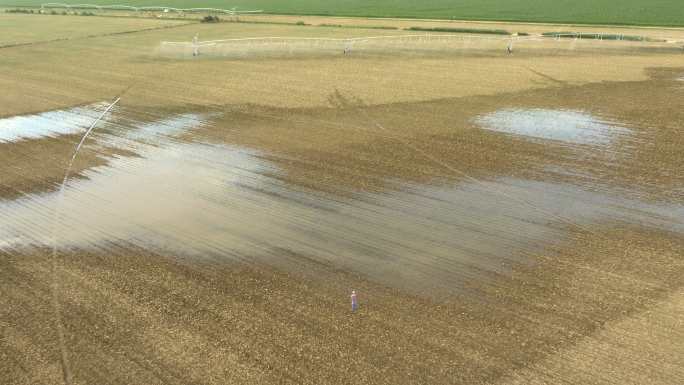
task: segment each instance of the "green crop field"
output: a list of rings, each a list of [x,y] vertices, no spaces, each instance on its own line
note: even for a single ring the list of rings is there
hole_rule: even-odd
[[[521,21],[597,24],[615,24],[684,26],[684,6],[681,0],[625,0],[621,1],[607,0],[431,0],[425,1],[403,0],[197,0],[89,0],[85,3],[98,4],[125,4],[137,6],[165,6],[181,8],[198,7],[230,8],[235,7],[242,10],[261,9],[268,13],[285,14],[392,17],[438,18],[445,19]],[[0,6],[35,6],[47,1],[35,0],[0,0]],[[83,3],[83,1],[71,1],[71,3]]]

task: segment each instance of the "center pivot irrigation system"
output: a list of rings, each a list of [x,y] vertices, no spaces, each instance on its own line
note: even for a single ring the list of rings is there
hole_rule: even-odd
[[[557,47],[561,40],[570,40],[570,46],[574,49],[578,41],[585,40],[598,43],[609,40],[623,42],[615,48],[626,48],[623,44],[657,46],[681,50],[676,41],[667,39],[642,38],[638,39],[611,36],[605,38],[593,36],[589,37],[578,34],[560,33],[537,35],[519,35],[499,36],[460,34],[428,34],[387,35],[346,38],[307,37],[289,37],[281,36],[225,39],[219,40],[200,41],[197,35],[192,41],[162,41],[157,52],[163,56],[175,57],[197,56],[201,55],[231,57],[247,57],[257,55],[276,56],[300,54],[351,54],[355,52],[378,53],[403,53],[435,52],[439,53],[461,51],[465,49],[475,50],[480,49],[500,49],[511,54],[518,45],[535,42],[549,48]]]
[[[499,42],[504,41],[512,48],[513,41],[526,40],[547,40],[542,37],[521,37],[513,35],[506,37],[474,36],[439,34],[408,34],[404,35],[387,35],[350,38],[300,37],[286,37],[282,36],[224,39],[220,40],[200,41],[196,35],[191,42],[183,41],[161,41],[160,54],[187,54],[191,52],[193,56],[197,56],[201,53],[211,55],[228,56],[245,54],[249,52],[255,53],[259,51],[266,53],[280,51],[291,53],[311,51],[323,52],[328,51],[349,54],[353,51],[401,50],[432,49],[443,49],[455,43],[467,45],[471,42],[478,41]]]
[[[127,5],[103,5],[81,4],[49,3],[41,4],[41,9],[62,8],[72,10],[80,10],[91,9],[100,10],[123,11],[148,12],[165,12],[163,13],[174,12],[179,14],[188,13],[216,13],[234,16],[246,14],[253,14],[262,13],[262,10],[239,10],[235,7],[229,9],[207,8],[177,8],[165,6],[154,6],[138,7]]]

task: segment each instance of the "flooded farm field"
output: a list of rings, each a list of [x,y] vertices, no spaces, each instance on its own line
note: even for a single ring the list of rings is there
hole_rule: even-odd
[[[0,383],[25,384],[556,384],[674,384],[684,382],[684,327],[684,130],[683,57],[667,42],[651,50],[649,43],[544,40],[517,45],[509,55],[495,38],[480,46],[466,35],[444,55],[445,42],[420,53],[410,45],[396,55],[370,43],[341,58],[338,45],[324,55],[297,55],[297,49],[251,56],[233,50],[210,57],[158,57],[160,41],[184,41],[197,31],[175,27],[4,48],[12,61],[30,63],[18,70],[24,83],[0,76],[1,82],[23,98],[0,96],[0,246]],[[191,26],[216,39],[243,31],[250,36],[309,36],[314,27],[237,23]],[[52,68],[33,58],[61,54],[60,43],[75,50]],[[327,27],[326,36],[339,43],[346,30]],[[352,289],[358,296],[358,310],[349,309]],[[92,129],[70,165],[77,144]],[[426,42],[416,37],[408,39],[417,48]],[[357,28],[353,36],[371,33]]]
[[[609,144],[621,134],[629,133],[627,130],[609,122],[600,121],[590,115],[577,111],[559,111],[538,109],[526,110],[514,110],[502,110],[480,117],[477,121],[484,129],[544,139],[556,140],[579,144]]]
[[[239,382],[270,382],[289,373],[330,383],[376,382],[388,375],[379,367],[394,367],[396,383],[415,372],[434,383],[481,381],[496,384],[539,378],[527,365],[552,365],[555,350],[578,346],[564,354],[598,357],[614,346],[592,340],[595,332],[643,334],[640,324],[629,324],[643,309],[665,303],[681,288],[684,269],[684,203],[652,193],[648,185],[632,184],[612,169],[640,153],[653,137],[632,119],[617,120],[609,104],[603,105],[607,118],[595,116],[566,96],[565,108],[551,108],[536,101],[539,95],[515,96],[516,103],[480,98],[403,106],[372,107],[344,102],[336,108],[279,112],[271,109],[231,107],[168,112],[116,106],[97,126],[83,150],[84,160],[60,194],[58,174],[47,177],[52,183],[24,183],[27,191],[6,193],[0,204],[3,225],[0,234],[4,278],[14,282],[13,296],[3,298],[8,330],[4,346],[24,345],[48,363],[60,344],[48,330],[35,334],[41,322],[56,323],[48,298],[50,284],[59,287],[68,358],[75,377],[105,381],[89,368],[153,380],[155,371],[178,365],[163,353],[154,353],[159,346],[179,351],[190,372],[166,371],[156,381],[201,381],[209,374]],[[2,167],[20,176],[45,159],[23,151],[40,143],[45,149],[71,147],[108,105],[99,103],[70,109],[3,119],[3,156],[16,158]],[[361,294],[362,311],[353,315],[344,310],[346,293],[353,288]],[[302,360],[313,365],[332,359],[336,369],[310,369],[298,365]],[[55,360],[44,373],[29,378],[54,378],[59,370]],[[421,135],[410,131],[411,124],[430,115]],[[150,368],[141,366],[135,357],[159,354]],[[20,299],[38,288],[43,291],[32,306]],[[647,326],[667,334],[667,318]],[[250,354],[257,354],[274,369],[254,365]],[[622,354],[636,354],[636,342],[619,347]],[[241,367],[229,375],[218,369],[223,365]],[[349,365],[361,369],[357,376],[348,378]],[[658,358],[662,349],[676,349],[659,344],[652,353]],[[215,342],[235,350],[230,354],[217,349]],[[662,377],[668,381],[682,374],[676,371]],[[629,326],[611,325],[624,317]],[[181,326],[186,316],[195,326]],[[351,100],[338,93],[334,100]]]
[[[617,222],[684,234],[684,204],[645,202],[623,197],[616,191],[593,192],[566,182],[542,181],[503,176],[480,180],[472,177],[460,183],[442,183],[436,186],[397,181],[388,192],[357,192],[350,196],[335,196],[292,186],[282,180],[282,169],[259,150],[193,139],[193,131],[220,129],[216,126],[225,113],[182,113],[156,118],[148,111],[143,122],[129,118],[140,114],[119,107],[99,126],[89,147],[122,150],[135,156],[110,156],[106,163],[81,172],[82,179],[70,180],[63,192],[32,193],[0,203],[3,216],[0,244],[6,251],[31,247],[87,250],[93,252],[107,248],[108,243],[124,243],[158,253],[172,252],[185,261],[243,262],[263,264],[297,271],[297,263],[282,253],[305,255],[318,263],[335,266],[384,284],[406,290],[453,292],[462,289],[466,280],[506,272],[516,263],[534,263],[530,256],[567,241],[569,234],[599,222]],[[530,128],[538,129],[530,136],[601,144],[610,143],[610,128],[579,113],[536,110],[529,113],[504,110],[477,120],[478,124],[495,126],[503,118],[503,131],[517,127],[525,135]],[[62,133],[82,133],[107,105],[98,104],[87,107],[0,120],[7,133],[19,141]]]

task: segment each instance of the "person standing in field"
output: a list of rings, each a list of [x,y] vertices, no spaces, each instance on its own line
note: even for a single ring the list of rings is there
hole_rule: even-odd
[[[353,290],[350,297],[351,297],[351,304],[352,312],[354,312],[356,311],[358,307],[357,296],[356,292]]]
[[[193,46],[193,56],[199,56],[198,36],[198,34],[197,33],[193,38],[192,42]]]

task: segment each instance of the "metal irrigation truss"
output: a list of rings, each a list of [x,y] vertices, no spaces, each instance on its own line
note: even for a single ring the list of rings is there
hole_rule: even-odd
[[[313,44],[320,43],[339,43],[349,45],[360,44],[379,41],[383,41],[405,43],[413,41],[421,43],[431,41],[461,41],[477,39],[481,40],[498,41],[536,41],[547,40],[540,36],[531,36],[521,37],[517,36],[497,37],[486,36],[464,35],[430,34],[407,34],[403,35],[385,35],[348,38],[304,37],[291,37],[281,36],[259,37],[234,38],[196,42],[180,41],[165,41],[161,42],[162,45],[195,46],[205,47],[225,44],[225,45],[245,43],[265,44],[272,43],[309,43]]]
[[[230,57],[241,57],[265,55],[326,54],[351,54],[359,52],[374,53],[410,53],[431,52],[435,53],[456,52],[460,50],[501,49],[512,53],[519,45],[536,42],[542,47],[552,48],[559,45],[562,38],[573,36],[525,35],[492,36],[487,35],[452,34],[427,34],[384,35],[347,38],[271,36],[267,37],[251,37],[201,41],[197,37],[191,41],[162,41],[157,52],[163,56],[196,56],[200,55]],[[624,43],[639,44],[669,43],[670,41],[658,39],[628,40],[624,38]],[[594,39],[590,41],[598,42],[604,39]],[[570,43],[574,50],[577,43]],[[575,36],[573,42],[579,40],[579,36]]]
[[[256,10],[240,11],[235,8],[229,9],[207,8],[177,8],[165,6],[154,6],[138,7],[126,5],[121,5],[117,4],[111,5],[76,4],[55,3],[46,3],[41,4],[41,8],[55,8],[78,9],[116,10],[145,11],[178,12],[176,13],[200,13],[204,12],[209,13],[220,13],[232,15],[249,14],[262,13],[262,10]]]
[[[442,52],[462,48],[469,48],[474,41],[479,46],[490,45],[494,48],[498,45],[509,46],[511,42],[524,38],[515,36],[501,37],[434,34],[408,34],[404,35],[387,35],[344,38],[310,37],[290,37],[278,36],[237,38],[203,41],[196,39],[190,42],[166,41],[161,43],[158,53],[163,56],[175,57],[180,56],[196,56],[200,55],[226,57],[270,56],[351,54],[363,52],[368,53],[429,52]],[[524,40],[542,40],[542,37],[528,37]]]

